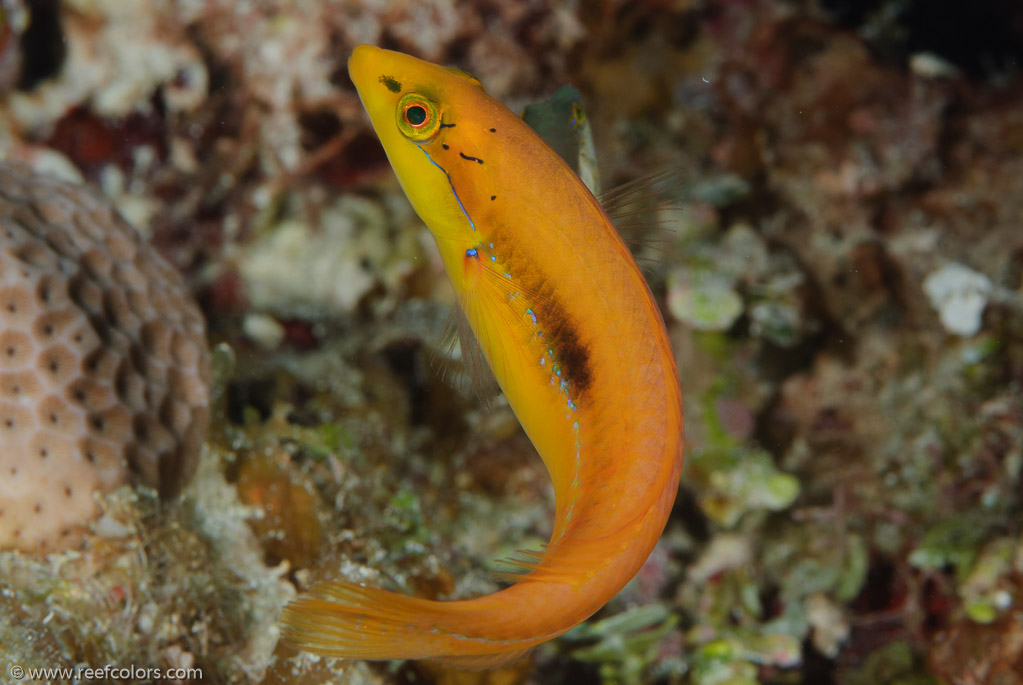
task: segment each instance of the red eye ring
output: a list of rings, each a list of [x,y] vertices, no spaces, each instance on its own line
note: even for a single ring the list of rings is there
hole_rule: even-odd
[[[430,118],[429,109],[421,103],[417,101],[407,103],[403,110],[403,117],[406,123],[415,130],[419,130],[424,128],[430,124]]]
[[[439,131],[441,119],[441,112],[439,106],[428,97],[415,93],[408,93],[401,97],[395,109],[398,129],[408,139],[416,143],[422,143],[432,139]]]

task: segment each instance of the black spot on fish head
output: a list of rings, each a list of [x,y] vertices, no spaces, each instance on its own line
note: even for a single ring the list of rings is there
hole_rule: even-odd
[[[394,93],[398,93],[401,92],[402,88],[401,84],[392,77],[390,76],[383,75],[379,78],[379,82],[385,86],[389,90]]]

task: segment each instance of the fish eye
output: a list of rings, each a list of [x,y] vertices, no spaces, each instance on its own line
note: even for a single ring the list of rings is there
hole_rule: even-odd
[[[397,123],[401,133],[414,142],[425,142],[434,136],[440,127],[440,114],[439,107],[431,100],[421,95],[414,93],[408,93],[399,100],[397,110]]]
[[[420,104],[412,104],[405,108],[404,114],[406,122],[414,128],[419,128],[426,124],[427,118],[427,111]]]
[[[578,101],[572,101],[572,124],[580,124],[585,121],[585,115],[581,105]]]

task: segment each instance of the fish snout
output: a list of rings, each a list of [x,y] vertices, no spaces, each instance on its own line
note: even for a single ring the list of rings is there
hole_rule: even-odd
[[[348,61],[348,68],[349,74],[355,86],[361,93],[365,91],[365,86],[373,80],[372,75],[375,70],[374,65],[379,62],[379,56],[383,49],[376,46],[365,44],[359,44],[353,51]]]

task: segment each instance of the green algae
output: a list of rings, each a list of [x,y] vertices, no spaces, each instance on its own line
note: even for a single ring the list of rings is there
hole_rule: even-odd
[[[944,685],[940,680],[924,672],[924,667],[908,643],[899,641],[880,648],[871,654],[860,668],[842,678],[841,685],[873,685],[877,683],[886,683],[892,685]]]
[[[651,664],[656,662],[662,641],[674,630],[680,619],[659,603],[630,608],[612,617],[581,624],[564,635],[563,639],[568,645],[572,658],[599,666],[600,677],[603,682],[629,684],[644,682],[644,676]]]

